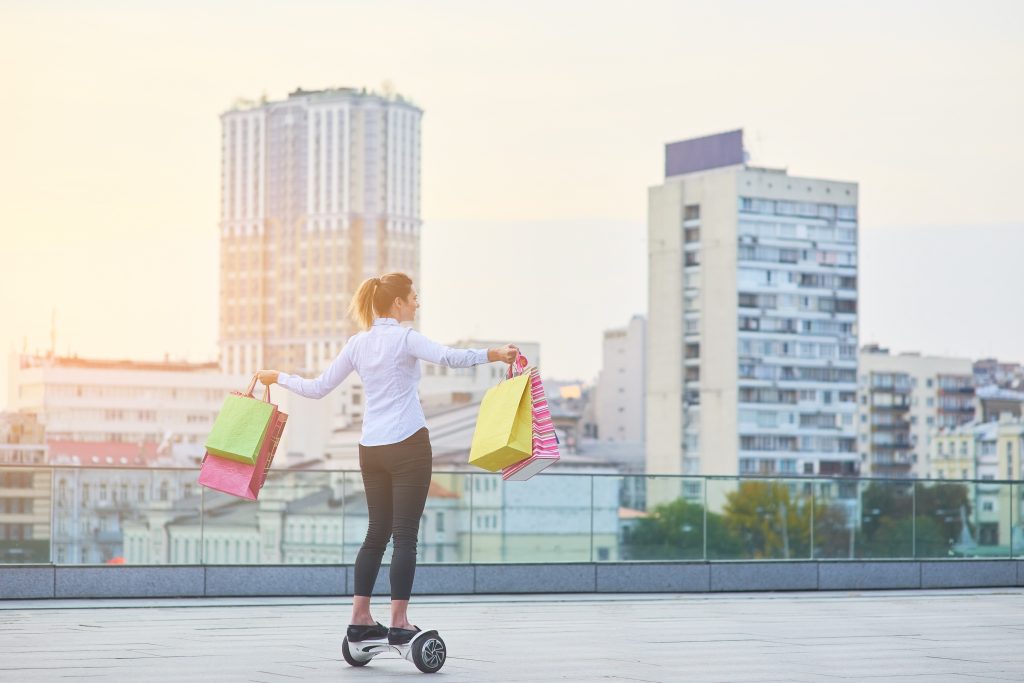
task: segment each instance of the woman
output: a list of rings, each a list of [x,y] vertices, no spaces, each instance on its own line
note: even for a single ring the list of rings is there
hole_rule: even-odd
[[[310,380],[278,371],[259,371],[259,380],[267,385],[276,383],[304,397],[321,398],[334,389],[355,369],[364,385],[366,406],[359,448],[359,459],[369,514],[368,533],[355,561],[355,584],[352,618],[347,634],[350,643],[387,637],[390,644],[405,644],[420,630],[409,622],[407,611],[415,570],[418,529],[431,478],[432,452],[423,411],[418,396],[421,360],[452,367],[466,367],[494,361],[513,362],[519,350],[511,344],[491,349],[454,349],[440,345],[401,323],[412,321],[420,304],[411,279],[403,273],[393,273],[363,281],[348,311],[364,331],[352,336],[335,360],[318,378]],[[394,548],[390,571],[391,595],[391,628],[387,629],[371,617],[370,598],[387,543],[393,532]]]

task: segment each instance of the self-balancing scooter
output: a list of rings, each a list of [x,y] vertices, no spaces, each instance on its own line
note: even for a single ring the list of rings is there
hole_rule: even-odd
[[[367,665],[376,655],[389,652],[414,663],[421,672],[434,673],[440,670],[446,661],[446,645],[436,630],[420,631],[405,644],[390,644],[386,639],[366,640],[350,643],[347,636],[342,642],[342,652],[345,660],[349,665],[358,667]]]

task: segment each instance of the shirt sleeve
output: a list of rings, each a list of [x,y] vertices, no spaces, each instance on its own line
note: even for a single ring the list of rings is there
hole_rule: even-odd
[[[482,364],[489,363],[487,349],[457,349],[445,346],[430,339],[415,330],[410,330],[407,336],[407,348],[412,355],[422,360],[448,367],[462,368]]]
[[[327,369],[318,377],[314,379],[305,379],[296,375],[280,372],[278,378],[278,384],[295,393],[305,397],[319,399],[324,397],[339,385],[354,369],[351,359],[351,344],[347,344]]]

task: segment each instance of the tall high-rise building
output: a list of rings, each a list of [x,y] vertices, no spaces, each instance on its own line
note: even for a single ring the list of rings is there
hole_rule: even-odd
[[[647,472],[653,473],[715,474],[853,474],[857,472],[856,432],[858,193],[857,183],[790,176],[786,171],[748,165],[741,130],[666,145],[665,183],[649,189],[649,300],[646,408]]]
[[[418,281],[420,221],[420,127],[422,111],[404,98],[343,88],[314,91],[295,90],[284,101],[242,102],[222,115],[222,160],[220,344],[222,368],[229,373],[247,373],[262,366],[309,374],[322,371],[354,331],[345,311],[361,280],[393,270],[405,271]]]

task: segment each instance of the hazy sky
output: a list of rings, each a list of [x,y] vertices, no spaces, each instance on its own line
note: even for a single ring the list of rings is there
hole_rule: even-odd
[[[423,107],[423,330],[445,342],[468,336],[540,340],[547,376],[592,378],[600,365],[601,331],[646,308],[646,188],[661,181],[664,142],[742,127],[755,164],[788,167],[791,173],[859,181],[861,190],[861,341],[876,340],[898,349],[1024,360],[1024,280],[1019,264],[1024,248],[1024,2],[819,2],[384,2],[6,2],[0,3],[0,309],[1,348],[48,348],[51,307],[57,306],[58,352],[104,357],[207,359],[216,353],[220,113],[237,97],[284,98],[294,87],[378,86],[386,80]]]

